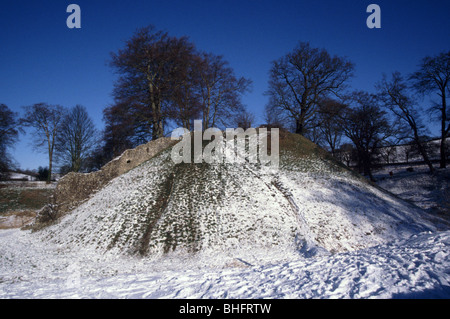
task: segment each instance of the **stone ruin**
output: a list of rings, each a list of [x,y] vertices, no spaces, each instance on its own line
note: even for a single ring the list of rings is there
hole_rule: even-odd
[[[38,212],[36,220],[31,227],[35,230],[41,229],[43,227],[54,222],[81,204],[102,188],[113,179],[127,172],[153,157],[162,151],[178,142],[179,141],[164,137],[141,145],[133,149],[126,150],[123,154],[109,162],[98,171],[87,173],[77,173],[73,172],[69,173],[59,180],[54,192],[51,202]]]

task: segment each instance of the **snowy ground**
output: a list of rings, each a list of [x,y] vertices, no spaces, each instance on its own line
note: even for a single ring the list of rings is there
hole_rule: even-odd
[[[230,226],[239,229],[239,222],[251,235],[241,248],[226,249],[218,254],[219,244],[211,251],[200,251],[194,256],[175,251],[159,259],[143,258],[124,253],[124,249],[102,249],[103,239],[108,238],[115,225],[104,221],[121,221],[128,216],[136,217],[138,212],[124,213],[134,208],[132,199],[142,204],[138,195],[144,191],[149,201],[154,179],[161,177],[161,170],[153,177],[150,162],[118,178],[58,224],[36,233],[16,229],[0,230],[0,298],[166,298],[257,299],[350,298],[450,298],[450,228],[435,229],[429,226],[429,221],[420,219],[422,211],[378,189],[344,175],[308,174],[297,171],[280,172],[276,180],[265,180],[263,175],[256,177],[258,181],[264,181],[267,197],[279,201],[281,208],[268,208],[256,185],[248,186],[255,180],[253,171],[240,171],[239,177],[228,170],[228,181],[240,181],[239,189],[250,195],[250,199],[241,199],[239,203],[250,203],[232,223],[225,218],[218,218],[219,226]],[[274,210],[289,217],[289,212],[298,211],[300,220],[298,233],[303,236],[302,250],[288,249],[287,241],[278,240],[271,245],[277,249],[258,251],[255,244],[262,236],[244,224],[263,214],[260,219],[268,223]],[[273,230],[283,240],[288,217],[283,221],[271,220],[283,231]],[[315,254],[307,253],[314,244],[327,249]],[[407,189],[407,187],[391,184],[391,189]],[[424,184],[416,181],[410,188]],[[175,204],[183,202],[176,199]]]
[[[430,213],[440,217],[447,221],[447,228],[450,223],[450,168],[442,169],[436,169],[435,174],[429,174],[428,168],[424,165],[413,166],[407,165],[386,167],[375,172],[374,176],[377,180],[378,185],[403,199],[413,203]],[[392,176],[388,175],[390,171],[394,174]],[[407,171],[409,167],[413,171]]]
[[[0,298],[234,298],[450,298],[450,231],[418,234],[408,239],[357,251],[310,258],[295,258],[274,264],[248,265],[237,259],[234,265],[220,268],[202,267],[187,264],[181,260],[171,260],[170,267],[144,260],[105,254],[101,255],[87,251],[67,251],[58,246],[39,241],[27,232],[16,230],[0,230]]]

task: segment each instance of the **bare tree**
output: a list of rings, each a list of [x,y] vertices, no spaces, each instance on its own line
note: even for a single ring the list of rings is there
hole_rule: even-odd
[[[51,183],[52,176],[53,156],[56,143],[56,139],[61,130],[61,126],[65,113],[65,109],[59,105],[51,105],[44,103],[39,103],[33,105],[24,107],[25,111],[25,115],[20,119],[20,123],[24,126],[33,128],[35,130],[34,139],[34,146],[38,149],[45,147],[48,154],[49,164],[49,171],[47,183]]]
[[[185,37],[177,38],[156,30],[152,25],[138,30],[122,49],[112,55],[111,66],[120,74],[114,90],[115,105],[109,110],[121,108],[132,115],[132,119],[123,118],[134,125],[133,132],[137,133],[150,128],[152,139],[162,137],[164,133],[164,126],[170,121],[189,129],[194,119],[202,117],[204,129],[232,121],[234,116],[244,110],[240,97],[250,88],[250,80],[236,77],[233,70],[221,56],[198,52],[192,43]]]
[[[326,50],[322,49],[312,48],[309,43],[303,43],[301,42],[292,52],[273,62],[270,72],[269,89],[267,93],[270,99],[269,106],[272,110],[282,113],[286,113],[295,123],[295,132],[299,134],[305,133],[317,110],[318,102],[322,99],[332,95],[337,96],[345,87],[346,82],[352,75],[354,65],[345,58],[334,56],[332,57]]]
[[[351,104],[346,110],[341,117],[341,123],[345,134],[354,144],[358,154],[358,160],[363,169],[363,173],[373,181],[372,169],[374,162],[377,149],[382,146],[387,139],[392,136],[392,130],[385,111],[380,108],[376,95],[361,91],[353,93],[350,103]]]
[[[105,159],[110,160],[121,154],[127,149],[133,148],[148,141],[152,138],[152,122],[148,120],[151,118],[151,109],[142,104],[137,102],[133,103],[129,102],[119,102],[107,107],[103,111],[103,119],[105,123],[105,127],[103,133],[103,155]]]
[[[335,152],[335,156],[343,163],[349,167],[350,167],[351,163],[355,161],[357,161],[357,154],[354,147],[351,143],[343,143]]]
[[[177,54],[173,59],[178,61],[177,71],[172,74],[172,79],[170,100],[168,106],[168,113],[170,118],[178,125],[190,130],[192,129],[194,120],[200,118],[202,109],[201,102],[200,86],[201,80],[201,58],[195,50],[193,45],[186,42],[178,42]]]
[[[447,108],[447,103],[448,93],[450,96],[450,50],[433,57],[425,57],[420,64],[420,69],[411,75],[414,85],[418,92],[425,94],[436,93],[440,98],[440,102],[435,105],[432,110],[438,112],[441,124],[440,164],[440,168],[446,168],[446,139],[450,131],[450,119],[449,112]]]
[[[381,99],[385,107],[391,111],[399,122],[405,126],[407,130],[403,130],[407,135],[399,138],[411,138],[428,167],[431,173],[433,173],[434,169],[424,145],[425,126],[421,122],[418,107],[411,96],[408,92],[408,87],[403,78],[399,72],[394,72],[390,81],[384,76],[381,82],[377,84]]]
[[[391,161],[395,161],[397,157],[397,151],[396,153],[397,147],[397,145],[395,144],[393,145],[387,145],[378,149],[377,153],[387,165],[391,163]]]
[[[3,178],[12,165],[12,160],[10,155],[7,148],[14,146],[13,145],[17,140],[19,131],[18,128],[17,118],[17,114],[13,112],[4,104],[0,104],[0,178]]]
[[[290,122],[292,122],[290,118],[284,113],[282,113],[277,110],[273,108],[268,104],[265,107],[265,111],[264,115],[265,125],[269,128],[281,128],[284,130],[288,131]]]
[[[96,132],[95,127],[84,106],[76,105],[66,115],[61,124],[60,133],[57,135],[55,148],[57,157],[62,165],[66,165],[72,172],[79,172],[83,167],[83,165],[93,149],[97,141]]]
[[[255,118],[254,114],[246,110],[235,116],[234,120],[237,127],[242,128],[245,130],[252,127],[252,124],[254,124]]]
[[[329,148],[333,156],[340,143],[343,135],[343,130],[339,120],[340,115],[346,109],[346,105],[336,100],[330,99],[326,99],[319,103],[317,118],[317,125],[323,139]]]
[[[243,77],[237,78],[229,64],[223,57],[209,53],[200,53],[201,60],[199,68],[200,84],[200,95],[202,110],[203,129],[219,126],[226,126],[236,115],[245,111],[241,98],[243,94],[249,91],[252,81]]]
[[[190,46],[186,38],[177,38],[171,37],[166,33],[157,30],[152,26],[139,29],[131,39],[126,42],[125,48],[111,54],[112,58],[110,65],[115,69],[120,76],[115,85],[114,95],[116,100],[119,104],[140,105],[149,109],[149,112],[142,113],[151,117],[145,119],[151,124],[153,140],[164,136],[164,125],[168,115],[165,107],[168,103],[171,92],[174,76],[179,69],[183,57],[179,50],[185,50],[185,46]]]

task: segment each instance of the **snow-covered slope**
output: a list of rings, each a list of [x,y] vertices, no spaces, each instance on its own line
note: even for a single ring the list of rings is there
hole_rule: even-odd
[[[170,148],[125,174],[113,180],[104,188],[58,223],[42,231],[38,235],[42,240],[77,249],[93,248],[101,252],[109,251],[119,254],[144,256],[148,258],[193,256],[209,264],[225,264],[239,260],[254,264],[267,260],[284,259],[300,254],[304,256],[349,251],[368,247],[407,237],[422,231],[434,230],[433,225],[423,218],[421,210],[394,197],[367,183],[333,161],[311,143],[299,136],[287,135],[282,138],[280,169],[275,171],[255,164],[174,164],[170,157]]]
[[[437,233],[422,233],[405,240],[398,240],[390,243],[361,250],[311,258],[294,258],[285,262],[251,266],[239,262],[222,268],[196,267],[194,262],[181,259],[152,261],[147,259],[118,256],[110,253],[100,254],[96,251],[84,250],[66,250],[59,246],[39,241],[29,233],[16,230],[0,230],[0,298],[228,298],[366,298],[450,298],[450,231]]]
[[[435,172],[430,174],[427,165],[417,165],[413,166],[407,165],[397,165],[393,166],[389,166],[379,170],[374,173],[377,180],[377,184],[383,188],[404,199],[414,203],[414,204],[431,213],[446,215],[450,214],[450,168],[442,169],[436,167]]]
[[[450,231],[436,231],[425,212],[372,185],[336,163],[311,143],[298,136],[288,136],[282,139],[280,168],[277,172],[257,165],[202,165],[173,164],[170,159],[170,149],[117,178],[56,224],[36,232],[17,230],[0,230],[0,298],[379,298],[450,297]]]

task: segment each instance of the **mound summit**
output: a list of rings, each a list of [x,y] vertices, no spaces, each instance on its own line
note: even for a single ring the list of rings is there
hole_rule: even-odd
[[[60,199],[70,193],[83,195],[61,205],[63,212],[57,222],[39,231],[43,239],[69,247],[93,249],[97,251],[154,258],[173,256],[209,256],[208,261],[223,260],[218,256],[252,263],[263,259],[301,254],[305,256],[349,251],[373,246],[435,229],[422,210],[373,185],[334,160],[330,155],[302,136],[284,132],[280,137],[280,167],[275,171],[261,165],[247,163],[239,164],[175,164],[170,156],[174,142],[167,139],[154,141],[138,148],[149,154],[133,165],[109,174],[111,164],[95,174],[105,176],[102,183],[92,182],[93,176],[69,176],[61,179],[59,189]],[[115,160],[127,164],[129,153]]]

